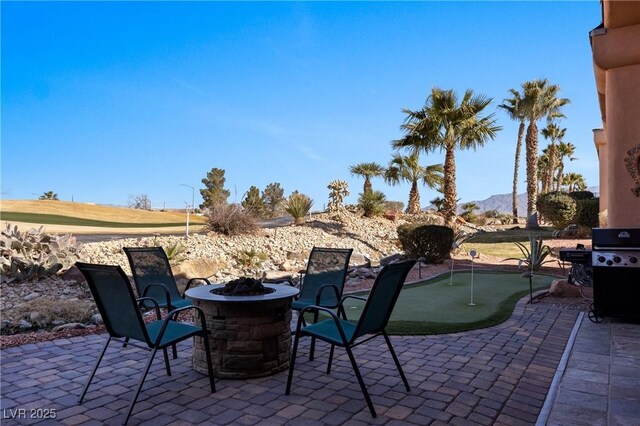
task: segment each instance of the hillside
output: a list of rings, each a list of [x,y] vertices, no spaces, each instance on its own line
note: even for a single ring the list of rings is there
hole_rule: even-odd
[[[501,194],[493,195],[483,200],[479,200],[470,201],[476,203],[480,208],[479,213],[490,210],[496,210],[501,213],[512,214],[512,193],[508,194]],[[525,216],[527,205],[527,193],[522,193],[517,196],[518,212],[520,216]],[[599,193],[599,186],[588,187],[588,191],[592,192],[597,196]],[[458,207],[459,212],[463,211],[460,207],[462,203]]]

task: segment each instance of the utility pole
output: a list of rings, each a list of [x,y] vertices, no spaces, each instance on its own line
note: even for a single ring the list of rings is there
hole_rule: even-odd
[[[190,209],[194,207],[194,197],[195,189],[193,186],[185,184],[180,184],[180,186],[184,186],[189,187],[192,189],[192,202],[190,207],[187,203],[186,214],[186,236],[188,239],[189,235],[189,225],[190,213]]]

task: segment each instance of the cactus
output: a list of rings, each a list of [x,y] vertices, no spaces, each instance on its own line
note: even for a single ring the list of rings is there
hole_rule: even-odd
[[[77,259],[77,250],[75,238],[70,235],[45,234],[43,227],[22,232],[16,226],[12,227],[8,222],[5,230],[0,233],[0,269],[2,273],[1,282],[7,282],[33,280],[56,274],[61,270],[70,267]]]

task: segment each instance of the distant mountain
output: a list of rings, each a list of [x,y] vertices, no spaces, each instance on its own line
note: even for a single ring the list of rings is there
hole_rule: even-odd
[[[480,208],[476,213],[481,213],[490,210],[496,210],[501,213],[512,214],[512,194],[501,194],[493,195],[484,200],[477,201],[479,200],[470,201],[476,203]],[[518,214],[522,217],[526,215],[527,201],[526,193],[522,193],[517,196]],[[587,190],[593,192],[597,197],[599,194],[599,186],[588,187]],[[460,206],[465,203],[460,203],[457,210],[462,211]],[[432,205],[426,208],[436,208]]]

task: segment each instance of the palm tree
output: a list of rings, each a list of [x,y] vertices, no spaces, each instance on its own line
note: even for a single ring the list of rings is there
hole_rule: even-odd
[[[563,184],[568,186],[568,191],[571,192],[578,190],[585,190],[587,186],[586,187],[586,182],[584,178],[580,173],[567,173],[563,178]]]
[[[529,124],[527,128],[525,140],[526,152],[527,176],[527,214],[528,218],[527,225],[528,228],[536,228],[539,226],[535,218],[537,193],[538,157],[538,131],[537,122],[545,117],[550,120],[564,116],[560,113],[561,107],[569,103],[569,99],[558,98],[558,94],[560,90],[559,85],[550,85],[547,79],[540,79],[532,81],[526,82],[522,84],[524,95],[523,104]]]
[[[554,122],[549,122],[546,127],[542,130],[542,134],[545,139],[549,139],[551,142],[549,146],[549,174],[547,179],[546,186],[548,191],[552,190],[553,186],[553,182],[558,161],[556,149],[556,142],[560,143],[566,134],[566,128],[561,128]]]
[[[551,188],[548,185],[549,178],[553,175],[551,171],[550,166],[551,162],[549,152],[549,147],[542,150],[542,154],[538,158],[538,168],[537,181],[540,185],[539,192],[544,193],[549,192]]]
[[[576,146],[569,142],[565,143],[565,142],[560,141],[557,148],[558,164],[556,179],[556,190],[559,191],[561,184],[563,180],[564,162],[564,158],[567,157],[571,161],[578,160],[574,156]]]
[[[512,197],[512,203],[513,223],[518,224],[517,198],[518,192],[518,176],[520,159],[522,147],[522,143],[525,127],[526,113],[522,101],[522,95],[514,89],[509,90],[513,97],[505,100],[499,107],[505,110],[511,119],[519,122],[517,141],[515,155]]]
[[[361,163],[354,165],[350,166],[350,171],[352,175],[356,175],[363,176],[365,180],[364,184],[363,193],[367,194],[372,192],[371,178],[374,177],[384,176],[385,170],[383,166],[377,163],[373,162],[367,163]]]
[[[419,180],[425,185],[432,189],[437,187],[442,184],[442,175],[443,169],[441,164],[434,164],[426,167],[419,164],[419,153],[415,151],[408,156],[404,156],[400,154],[394,154],[385,174],[385,180],[392,185],[396,185],[403,181],[409,182],[411,185],[407,209],[407,213],[412,214],[420,213],[420,198],[418,186]]]
[[[483,146],[487,140],[494,139],[501,127],[495,125],[494,114],[479,116],[490,103],[492,99],[483,95],[475,95],[471,89],[466,90],[463,97],[458,104],[457,94],[452,90],[444,90],[434,87],[423,108],[417,111],[402,109],[407,116],[402,128],[407,134],[404,138],[393,142],[394,148],[406,148],[429,151],[438,148],[445,151],[444,176],[444,182],[443,193],[445,200],[442,210],[446,225],[453,227],[457,207],[455,150],[460,149],[475,149],[479,146]]]
[[[39,198],[39,200],[59,200],[58,195],[58,194],[53,191],[45,191]]]

